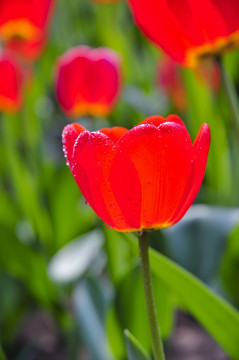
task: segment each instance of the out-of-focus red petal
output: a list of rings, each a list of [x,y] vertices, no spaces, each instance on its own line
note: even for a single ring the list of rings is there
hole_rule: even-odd
[[[129,131],[117,142],[116,147],[119,152],[123,151],[128,154],[137,171],[141,186],[142,195],[141,224],[141,228],[158,228],[168,226],[168,221],[171,215],[177,208],[184,190],[192,165],[192,144],[188,133],[185,127],[175,123],[166,122],[162,124],[157,128],[153,125],[143,124],[136,127]]]
[[[33,0],[29,1],[23,0],[1,0],[0,5],[0,35],[5,39],[9,39],[15,36],[30,40],[36,40],[40,32],[45,31],[49,21],[52,15],[55,0]]]
[[[190,37],[191,33],[185,32],[177,18],[173,14],[170,8],[167,0],[157,1],[159,0],[150,0],[146,1],[142,0],[128,0],[130,5],[136,22],[145,34],[148,37],[155,43],[164,49],[164,51],[170,55],[175,61],[183,62],[186,50],[192,46],[192,43]]]
[[[103,128],[99,131],[102,133],[103,133],[108,136],[109,139],[114,143],[116,143],[128,130],[126,128],[120,127],[115,127],[111,128]]]
[[[188,180],[187,186],[185,186],[185,190],[178,208],[175,213],[172,217],[172,222],[173,224],[181,219],[192,204],[198,192],[202,182],[204,176],[207,160],[210,144],[210,130],[208,124],[203,124],[200,129],[196,138],[193,144],[194,157],[192,170]]]
[[[128,209],[129,215],[122,210],[115,198],[114,192],[112,189],[112,183],[115,179],[114,178],[115,173],[112,169],[115,156],[114,144],[106,135],[100,132],[93,132],[83,131],[78,137],[75,143],[73,153],[73,163],[72,172],[74,177],[84,196],[94,210],[103,221],[110,226],[120,231],[131,231],[135,230],[140,226],[139,217],[132,219],[133,214]],[[138,179],[134,177],[130,174],[135,170],[130,161],[126,158],[124,159],[123,168],[124,172],[123,177],[127,176],[131,177],[131,181],[127,183],[128,188],[124,191],[127,195],[132,188],[129,184]],[[117,161],[117,171],[120,171],[120,166]],[[133,227],[135,222],[138,227]],[[133,224],[130,224],[131,219],[133,220]]]
[[[18,111],[22,105],[24,89],[26,81],[25,77],[25,73],[22,67],[15,56],[7,52],[2,52],[0,55],[0,80],[1,78],[0,85],[0,111],[8,113],[14,113]]]
[[[158,45],[175,60],[190,66],[196,66],[201,55],[206,57],[211,53],[217,52],[221,53],[239,45],[239,6],[237,0],[231,0],[227,1],[221,0],[204,0],[200,1],[190,0],[184,0],[180,1],[174,0],[128,0],[136,22],[149,39]]]
[[[73,124],[68,124],[63,130],[62,135],[62,139],[64,155],[65,155],[67,162],[69,164],[70,170],[72,167],[72,157],[74,144],[79,134],[85,130],[86,129],[79,124],[77,123],[71,123]]]

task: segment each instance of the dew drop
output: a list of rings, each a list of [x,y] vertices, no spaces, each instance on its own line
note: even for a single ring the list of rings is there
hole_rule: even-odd
[[[88,205],[89,205],[89,203],[86,199],[85,201],[85,204]]]
[[[112,229],[111,228],[110,226],[106,224],[106,228],[108,229]]]

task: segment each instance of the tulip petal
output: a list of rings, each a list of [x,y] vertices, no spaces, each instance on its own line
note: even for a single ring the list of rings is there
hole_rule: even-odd
[[[145,124],[149,124],[153,125],[157,127],[166,122],[173,122],[181,125],[185,127],[184,123],[183,122],[180,118],[179,116],[171,114],[166,118],[163,117],[158,115],[152,116],[149,117],[142,121],[139,125]]]
[[[104,128],[99,131],[102,133],[103,133],[108,136],[108,137],[112,142],[116,143],[128,130],[126,128],[120,127],[115,127],[111,128]]]
[[[194,156],[194,163],[191,174],[189,176],[187,185],[185,188],[184,194],[178,208],[175,213],[172,217],[173,224],[177,222],[181,219],[192,204],[196,197],[201,185],[204,176],[207,160],[210,144],[210,130],[208,124],[203,124],[200,129],[196,138],[193,144]]]
[[[100,132],[93,132],[83,131],[78,137],[75,143],[73,153],[73,160],[74,164],[72,170],[73,175],[84,196],[94,210],[102,220],[110,226],[121,231],[133,231],[140,227],[140,218],[138,215],[138,219],[134,217],[135,213],[128,210],[129,217],[127,213],[123,213],[115,198],[115,194],[112,190],[112,177],[114,181],[114,170],[112,176],[112,167],[115,156],[114,143],[104,134]],[[135,178],[132,174],[135,170],[130,161],[126,159],[122,155],[124,170],[123,178],[129,176],[131,180],[127,184],[125,191],[126,195],[134,185]],[[120,164],[117,163],[117,168],[120,173]],[[133,223],[131,225],[131,219]],[[137,226],[134,226],[135,222]]]
[[[168,226],[168,221],[171,215],[177,208],[184,190],[192,165],[192,144],[188,133],[185,127],[175,123],[166,122],[157,128],[155,126],[146,124],[140,125],[127,132],[117,143],[115,146],[118,152],[124,152],[128,154],[137,171],[140,180],[142,192],[141,225],[142,228],[156,228]]]
[[[62,134],[62,138],[63,148],[64,154],[67,160],[67,164],[68,164],[71,170],[72,167],[72,157],[74,144],[76,140],[76,139],[79,135],[79,134],[85,130],[82,126],[77,123],[72,123],[74,124],[69,124],[66,126],[65,127]]]

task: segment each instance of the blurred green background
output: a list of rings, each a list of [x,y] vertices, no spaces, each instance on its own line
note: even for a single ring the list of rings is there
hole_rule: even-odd
[[[123,330],[128,329],[141,343],[149,354],[151,348],[139,265],[132,241],[133,235],[126,236],[105,227],[86,203],[65,163],[61,142],[61,133],[64,126],[70,122],[62,113],[56,101],[53,80],[55,59],[72,46],[84,44],[94,47],[107,46],[119,52],[123,59],[124,85],[122,94],[113,112],[107,119],[98,118],[93,121],[87,117],[76,119],[90,129],[119,125],[131,128],[148,116],[158,114],[165,116],[174,112],[182,117],[193,140],[202,123],[207,122],[211,129],[212,142],[204,181],[194,206],[180,223],[167,230],[153,232],[150,236],[151,245],[203,281],[235,307],[239,307],[239,155],[238,137],[232,126],[227,102],[221,89],[214,91],[207,80],[200,78],[196,72],[178,67],[187,104],[184,108],[178,109],[169,93],[158,84],[157,77],[160,53],[143,36],[135,26],[125,0],[112,4],[99,4],[84,0],[58,0],[46,51],[34,65],[33,81],[21,111],[15,115],[0,114],[0,300],[0,359],[20,360],[25,359],[77,359],[110,360],[139,359],[139,355],[127,356],[125,340]],[[158,312],[162,335],[168,347],[174,326],[176,309],[180,308],[197,316],[198,309],[190,308],[190,300],[185,300],[171,285],[166,273],[163,280],[155,271],[153,274]],[[238,49],[223,59],[235,85],[239,89]]]

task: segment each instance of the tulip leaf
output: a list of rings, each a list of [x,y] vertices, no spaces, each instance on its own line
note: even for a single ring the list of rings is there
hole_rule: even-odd
[[[0,223],[1,232],[0,251],[0,267],[10,274],[14,277],[21,280],[27,286],[30,293],[42,304],[47,307],[50,307],[55,299],[55,290],[47,275],[47,269],[46,262],[42,254],[24,243],[20,242],[12,230]]]
[[[212,292],[210,289],[194,276],[184,269],[164,256],[152,249],[149,250],[152,273],[154,274],[167,285],[169,289],[188,310],[218,342],[233,359],[238,359],[239,349],[238,335],[239,327],[239,313],[228,303]],[[127,235],[128,238],[137,255],[137,243],[133,236]]]
[[[125,359],[126,357],[126,352],[125,347],[124,338],[121,326],[120,325],[119,317],[115,307],[111,305],[111,307],[107,309],[106,318],[106,333],[110,348],[114,357],[118,360]]]
[[[94,294],[92,294],[91,284],[88,280],[84,280],[75,287],[73,294],[73,303],[76,314],[76,320],[83,340],[95,360],[113,360],[113,359],[110,353],[109,346],[104,330],[104,319],[102,319],[102,314],[99,313],[99,307],[102,313],[102,303],[95,304],[98,300],[98,299],[103,297],[103,292],[104,290],[100,287],[94,286]]]
[[[126,343],[127,353],[128,360],[150,360],[150,357],[137,339],[131,334],[129,330],[126,329],[124,332],[125,338]]]
[[[237,305],[239,305],[239,289],[238,285],[239,269],[239,226],[237,226],[232,232],[229,236],[223,258],[221,264],[221,272],[223,281],[225,286],[229,293],[233,298]]]
[[[76,239],[62,248],[54,255],[49,264],[48,271],[50,278],[55,281],[61,283],[68,283],[72,282],[76,280],[85,273],[92,263],[97,257],[103,242],[103,238],[101,232],[97,230],[87,233],[87,234]]]

